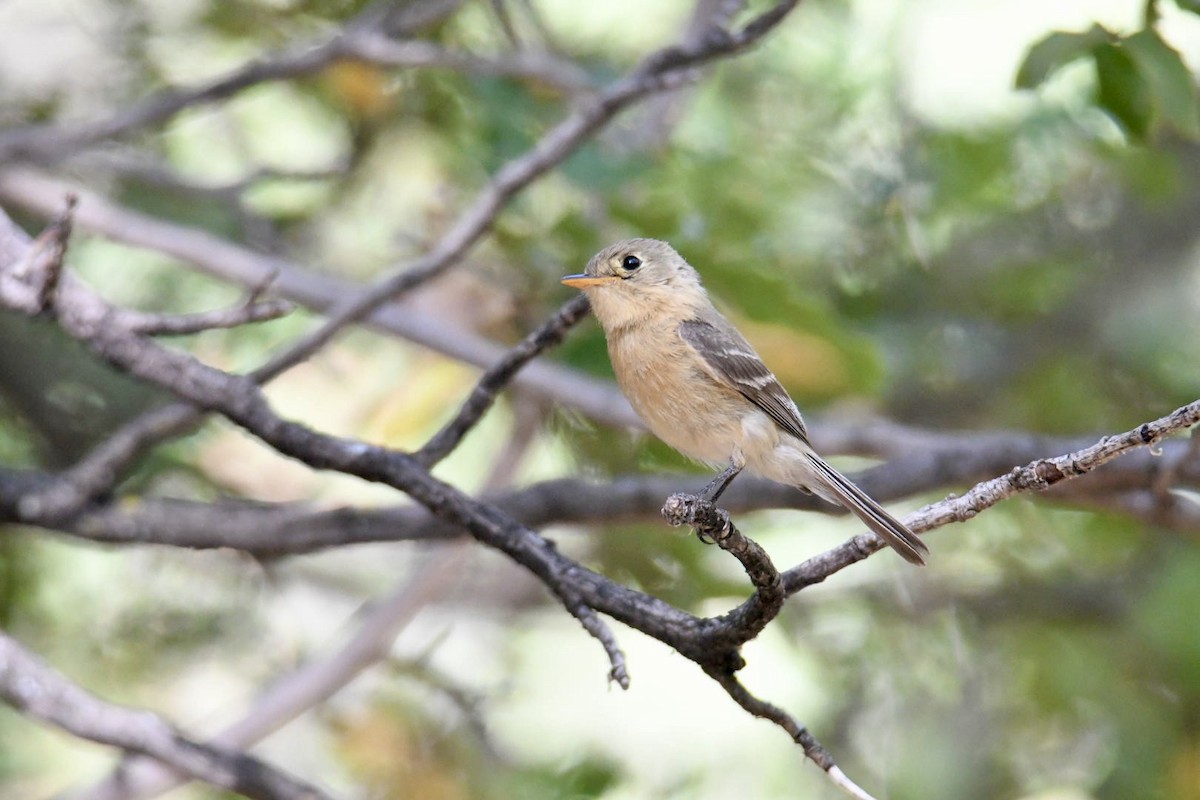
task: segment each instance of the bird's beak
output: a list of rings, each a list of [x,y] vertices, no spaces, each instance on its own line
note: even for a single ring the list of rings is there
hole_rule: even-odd
[[[561,279],[561,283],[568,286],[581,289],[588,287],[610,283],[619,279],[615,276],[591,276],[584,274],[575,274],[566,276]]]

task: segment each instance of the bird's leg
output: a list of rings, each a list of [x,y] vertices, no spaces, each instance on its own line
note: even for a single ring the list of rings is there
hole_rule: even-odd
[[[731,482],[741,472],[745,465],[745,461],[740,453],[734,453],[728,466],[703,488],[698,497],[701,501],[715,503]],[[692,529],[703,544],[714,544],[713,540],[696,528]]]
[[[704,488],[699,495],[702,499],[715,503],[731,482],[741,472],[745,465],[745,460],[738,454],[734,454],[730,461],[729,465]]]

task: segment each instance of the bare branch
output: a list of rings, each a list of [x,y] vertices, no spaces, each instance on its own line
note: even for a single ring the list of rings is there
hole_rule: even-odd
[[[871,796],[851,781],[838,766],[830,754],[810,732],[785,711],[774,705],[756,697],[747,690],[732,672],[705,665],[705,672],[723,688],[737,704],[752,715],[772,722],[783,729],[801,747],[808,758],[825,772],[830,779],[838,788],[859,800],[874,800]]]
[[[477,75],[504,76],[535,80],[539,83],[570,93],[587,89],[593,85],[590,76],[574,62],[556,58],[547,53],[522,51],[507,55],[503,54],[484,57],[466,53],[452,52],[426,41],[411,40],[399,41],[372,31],[360,31],[344,40],[345,54],[375,65],[400,68],[443,68]]]
[[[1057,457],[1035,460],[1004,475],[979,483],[960,497],[952,496],[906,516],[903,521],[915,532],[924,532],[955,522],[966,521],[1007,498],[1023,492],[1047,490],[1061,482],[1082,476],[1130,451],[1157,444],[1162,439],[1188,429],[1200,422],[1200,399],[1163,417],[1143,424],[1122,434],[1104,437],[1092,446]],[[885,546],[877,537],[865,533],[836,548],[788,570],[784,575],[788,595],[827,578]]]
[[[826,770],[826,774],[835,785],[844,792],[856,800],[875,800],[875,798],[848,778],[842,770],[835,765]]]
[[[350,57],[365,58],[354,52],[354,38],[372,36],[371,26],[380,22],[377,9],[368,8],[364,13],[333,35],[305,43],[251,62],[211,82],[188,88],[169,88],[107,118],[70,127],[47,124],[31,125],[8,132],[0,138],[0,164],[18,160],[51,162],[104,140],[127,135],[132,132],[169,119],[183,110],[227,99],[252,86],[302,77],[321,70],[337,60]],[[428,23],[428,19],[414,17],[390,29],[391,35],[402,35]],[[436,13],[445,14],[454,10],[455,3]]]
[[[499,361],[487,370],[477,383],[456,417],[449,422],[413,456],[418,462],[430,468],[447,456],[491,407],[497,395],[515,376],[522,367],[547,349],[560,343],[569,329],[586,315],[590,308],[586,297],[581,295],[567,303],[548,320],[528,335]]]
[[[329,795],[245,753],[191,740],[156,715],[107,703],[95,697],[53,670],[6,635],[0,632],[0,698],[27,716],[66,731],[81,738],[148,756],[193,779],[261,800],[315,800]]]
[[[211,83],[187,89],[167,89],[107,118],[70,127],[47,124],[32,125],[8,132],[0,141],[0,163],[22,160],[50,162],[104,140],[114,138],[166,120],[185,109],[223,100],[249,87],[266,82],[280,81],[306,75],[321,69],[342,56],[343,33],[314,45],[308,43],[266,59],[253,62]]]
[[[630,682],[624,653],[620,648],[612,631],[601,619],[593,608],[573,592],[565,592],[558,594],[564,606],[581,624],[583,628],[601,644],[610,662],[609,680],[616,683],[623,689],[629,690]]]
[[[195,427],[198,420],[190,406],[176,403],[141,415],[135,424],[126,425],[101,443],[76,465],[24,495],[17,502],[17,515],[23,519],[64,522],[77,516],[87,504],[116,485],[121,478],[121,471],[148,450],[162,441],[185,433]]]
[[[155,336],[170,335],[188,335],[210,330],[236,327],[250,323],[277,319],[290,313],[295,308],[290,302],[279,300],[267,300],[214,311],[172,315],[125,311],[122,316],[130,317],[124,323],[130,331],[138,334]]]
[[[0,518],[49,527],[98,542],[156,544],[190,548],[231,548],[266,559],[368,542],[445,539],[464,535],[461,529],[416,506],[370,509],[316,509],[306,503],[273,504],[227,500],[217,504],[139,497],[135,504],[116,499],[90,505],[77,516],[64,519],[52,499],[73,485],[45,474],[0,471]],[[814,427],[817,437],[844,444],[853,440],[860,454],[869,449],[887,449],[898,435],[903,441],[923,441],[902,456],[852,476],[872,496],[884,501],[963,486],[1009,470],[1014,463],[1027,462],[1046,452],[1067,452],[1087,446],[1088,440],[1029,435],[1020,433],[947,434],[889,425],[848,426],[827,423]],[[605,484],[570,478],[549,480],[513,491],[486,495],[486,499],[510,517],[535,530],[554,524],[592,525],[657,519],[665,496],[695,491],[703,480],[697,475],[639,475],[621,476]],[[1200,464],[1186,458],[1192,445],[1186,439],[1161,442],[1162,455],[1154,456],[1147,450],[1131,452],[1077,480],[1062,483],[1045,493],[1045,498],[1075,507],[1115,511],[1155,525],[1182,531],[1200,531],[1200,506],[1186,498],[1153,490],[1158,462],[1174,468],[1175,487],[1200,489]],[[809,495],[767,480],[743,476],[722,496],[722,506],[733,514],[773,507],[837,514],[843,510]],[[873,444],[864,430],[888,433]],[[121,439],[109,439],[104,446],[119,447]]]

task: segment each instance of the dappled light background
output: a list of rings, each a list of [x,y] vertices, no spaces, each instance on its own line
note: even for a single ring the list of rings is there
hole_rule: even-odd
[[[669,239],[795,397],[821,443],[821,425],[883,419],[927,429],[1094,436],[1125,430],[1200,397],[1200,159],[1195,100],[1153,96],[1130,109],[1097,101],[1097,73],[1088,58],[1050,65],[1036,89],[1015,88],[1030,48],[1054,30],[1131,35],[1147,26],[1143,1],[807,0],[757,49],[714,67],[701,83],[642,103],[513,201],[463,263],[403,300],[449,334],[512,344],[573,295],[557,281],[610,241],[634,235]],[[633,681],[627,693],[607,684],[604,653],[525,571],[477,545],[378,543],[267,561],[232,552],[102,546],[12,526],[0,529],[0,625],[81,684],[112,701],[153,708],[200,736],[232,723],[274,677],[341,645],[373,601],[457,551],[455,566],[426,587],[386,659],[254,751],[346,797],[691,799],[841,797],[778,728],[745,715],[692,664],[658,642],[616,625]],[[1200,798],[1200,548],[1191,530],[1025,496],[930,536],[931,566],[915,571],[886,552],[792,598],[780,619],[746,648],[745,683],[807,724],[853,778],[882,798]],[[21,195],[31,173],[153,217],[197,228],[358,284],[426,251],[496,170],[564,116],[572,94],[610,79],[687,28],[692,2],[465,2],[420,34],[449,48],[485,54],[530,51],[555,60],[529,77],[338,62],[311,76],[257,85],[224,102],[192,107],[162,125],[45,165],[0,164],[0,202],[32,233],[45,221]],[[267,53],[330,32],[362,10],[360,2],[12,0],[0,5],[0,128],[101,119],[167,85],[200,85]],[[392,336],[359,328],[267,386],[276,410],[325,431],[402,449],[419,447],[453,412],[478,377],[478,367]],[[92,361],[48,326],[0,315],[0,463],[10,467],[62,468],[162,396]],[[694,470],[697,489],[709,477],[656,441],[529,392],[512,390],[435,474],[468,491],[496,491],[553,478]],[[128,484],[158,496],[383,507],[403,502],[393,491],[291,462],[228,423],[212,421],[145,460]],[[722,614],[750,592],[743,573],[728,555],[658,521],[644,519],[545,531],[562,549],[609,576],[701,614]],[[182,312],[233,304],[246,291],[165,255],[80,227],[69,263],[115,304]],[[0,796],[45,797],[93,782],[112,768],[111,751],[62,736],[0,707]],[[739,516],[739,527],[788,567],[859,532],[853,521],[789,510]],[[171,341],[221,369],[249,371],[318,318],[303,310],[277,321]],[[587,320],[545,359],[605,380],[611,376],[600,330]],[[1193,70],[1200,67],[1200,17],[1164,0],[1153,26]],[[888,504],[899,513],[942,498],[944,492]],[[190,786],[171,797],[217,797],[215,790]]]

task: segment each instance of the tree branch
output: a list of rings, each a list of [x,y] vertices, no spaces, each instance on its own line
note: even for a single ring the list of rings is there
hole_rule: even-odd
[[[30,500],[69,485],[46,473],[0,470],[0,519],[44,526],[97,542],[154,544],[198,549],[229,548],[267,559],[362,543],[444,539],[462,536],[464,531],[419,507],[317,509],[306,503],[266,503],[230,500],[214,503],[140,497],[132,504],[120,498],[91,503],[75,517],[61,518],[53,504],[40,505]],[[971,485],[1045,453],[1077,451],[1096,439],[1058,438],[1019,433],[943,434],[890,425],[843,426],[827,423],[814,427],[814,437],[836,443],[854,440],[858,451],[888,449],[896,434],[924,445],[888,462],[853,475],[854,480],[875,498],[884,501]],[[514,490],[486,495],[485,499],[515,520],[535,530],[555,524],[597,525],[658,519],[664,497],[696,490],[702,479],[696,475],[661,475],[635,474],[600,483],[573,478],[552,479]],[[1154,457],[1147,449],[1129,453],[1076,480],[1062,483],[1044,493],[1047,498],[1074,507],[1115,511],[1148,523],[1183,531],[1200,531],[1200,506],[1188,499],[1152,489],[1161,475],[1155,468],[1158,463],[1173,467],[1173,486],[1200,490],[1200,463],[1190,456],[1193,439],[1161,442],[1162,454]],[[768,480],[743,475],[722,497],[722,507],[733,513],[782,508],[837,514],[845,512],[810,495]],[[871,445],[869,430],[887,434]]]
[[[840,789],[858,800],[875,800],[872,796],[859,787],[845,775],[828,752],[808,730],[782,709],[751,694],[737,678],[734,673],[710,666],[704,666],[705,672],[724,689],[735,702],[753,716],[770,721],[781,728],[803,749],[805,756],[823,770],[832,782]]]
[[[129,315],[125,325],[131,332],[154,336],[177,335],[189,335],[211,330],[238,327],[246,324],[277,319],[291,313],[294,307],[285,300],[268,300],[257,302],[249,302],[233,307],[205,312],[173,315],[126,311],[122,316]]]
[[[733,635],[725,644],[715,664],[709,665],[731,674],[745,665],[740,657],[730,658],[742,644],[756,637],[779,613],[787,596],[783,590],[782,577],[765,551],[755,542],[744,536],[732,522],[727,511],[718,508],[710,502],[689,494],[672,494],[666,501],[661,511],[664,518],[673,526],[691,525],[701,541],[711,541],[739,560],[756,591],[746,603],[750,605]]]
[[[1061,482],[1082,476],[1130,451],[1158,444],[1162,439],[1193,427],[1200,421],[1200,399],[1153,421],[1147,422],[1121,434],[1103,437],[1092,446],[1057,457],[1038,459],[998,477],[977,484],[962,496],[952,496],[906,516],[903,522],[919,534],[951,523],[966,521],[1005,499],[1020,493],[1048,490]],[[863,534],[834,549],[790,569],[784,574],[785,586],[789,595],[830,576],[885,546],[876,536]]]
[[[592,88],[592,79],[578,64],[541,52],[520,51],[515,53],[486,56],[450,51],[426,41],[412,40],[399,41],[374,31],[357,31],[343,42],[344,54],[374,65],[398,68],[442,68],[476,75],[501,76],[529,79],[546,86],[555,88],[565,93],[573,93]]]
[[[703,36],[649,56],[626,78],[601,91],[539,141],[530,152],[502,168],[440,241],[426,255],[355,296],[341,295],[330,305],[330,320],[246,378],[219,372],[147,339],[146,332],[159,332],[163,325],[141,324],[129,312],[113,308],[60,272],[67,228],[49,237],[58,255],[33,258],[9,275],[0,263],[0,304],[29,313],[52,312],[65,330],[120,368],[175,393],[186,403],[148,417],[141,432],[124,431],[108,443],[107,462],[86,464],[92,478],[70,484],[75,493],[63,516],[83,509],[155,435],[190,424],[202,410],[217,411],[284,454],[317,468],[336,470],[386,484],[408,493],[448,528],[465,528],[476,540],[501,551],[534,574],[606,649],[614,681],[628,685],[624,657],[600,611],[665,642],[702,667],[741,707],[782,727],[839,786],[859,797],[868,797],[844,776],[816,740],[786,712],[751,695],[735,676],[743,664],[739,649],[777,615],[786,597],[873,553],[881,544],[866,534],[781,574],[763,550],[740,533],[725,511],[673,497],[664,511],[677,524],[694,524],[741,561],[756,591],[745,603],[722,616],[703,620],[616,584],[559,554],[552,544],[493,504],[476,501],[428,474],[431,466],[455,448],[524,364],[557,341],[586,310],[584,301],[573,301],[486,372],[454,420],[413,457],[326,435],[277,417],[257,385],[318,350],[345,325],[373,314],[386,301],[451,267],[488,231],[510,197],[553,167],[627,105],[648,94],[688,83],[698,64],[740,50],[772,28],[796,3],[780,3],[737,32],[714,27]],[[967,519],[1016,493],[1045,490],[1087,473],[1123,454],[1195,424],[1200,418],[1200,400],[1166,417],[1059,458],[1040,459],[909,516],[909,524],[919,532]],[[1148,490],[1158,498],[1195,462],[1193,449]],[[46,503],[17,502],[17,515],[27,520],[46,516]]]
[[[570,328],[589,313],[590,307],[586,296],[580,295],[567,303],[554,315],[530,334],[483,374],[456,416],[450,421],[415,454],[414,458],[426,468],[431,468],[456,448],[462,439],[492,406],[499,392],[512,381],[516,374],[523,366],[546,350],[560,343]]]

